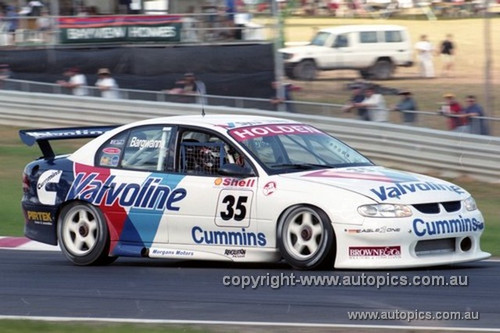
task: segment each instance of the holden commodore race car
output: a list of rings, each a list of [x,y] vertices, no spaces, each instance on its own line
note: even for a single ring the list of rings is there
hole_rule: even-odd
[[[118,127],[96,127],[26,130],[20,131],[21,139],[28,145],[39,143],[43,156],[27,165],[24,171],[22,207],[26,222],[24,235],[34,240],[59,246],[66,257],[76,265],[107,264],[122,256],[176,259],[216,260],[242,262],[276,262],[284,260],[296,269],[361,268],[400,268],[450,264],[480,260],[491,256],[480,249],[480,239],[486,222],[467,190],[448,182],[419,174],[393,170],[378,166],[346,144],[313,126],[285,119],[253,116],[202,115],[169,117],[141,121]],[[56,156],[49,141],[70,138],[95,138],[70,155]]]

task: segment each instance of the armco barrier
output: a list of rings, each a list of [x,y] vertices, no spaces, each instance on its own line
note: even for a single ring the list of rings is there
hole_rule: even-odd
[[[409,170],[422,171],[449,177],[455,177],[464,175],[478,179],[493,182],[500,182],[500,138],[448,132],[422,128],[417,128],[387,123],[377,123],[321,116],[272,112],[268,111],[209,106],[204,106],[205,113],[272,115],[307,122],[338,137],[378,163],[388,166],[395,166]],[[123,100],[109,100],[100,98],[8,91],[0,91],[0,124],[31,127],[56,127],[86,125],[119,124],[154,117],[201,113],[201,106],[196,104],[184,104]]]

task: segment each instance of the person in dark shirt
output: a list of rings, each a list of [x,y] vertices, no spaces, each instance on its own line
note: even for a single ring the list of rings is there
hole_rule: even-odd
[[[364,86],[361,84],[355,84],[350,87],[351,91],[352,89],[352,94],[348,104],[343,108],[344,112],[348,112],[354,108],[354,104],[360,103],[364,101],[365,97],[364,90]],[[358,119],[360,120],[369,121],[370,119],[368,109],[365,107],[357,107]]]
[[[485,119],[484,120],[485,114],[483,108],[478,104],[475,95],[468,95],[466,99],[467,105],[464,109],[464,112],[462,116],[466,120],[466,124],[469,128],[469,132],[473,134],[485,135],[489,135],[489,130],[488,125]]]
[[[455,44],[452,40],[452,34],[447,34],[445,40],[441,43],[440,50],[440,54],[442,62],[442,76],[450,76],[454,66],[454,59],[456,48]]]
[[[393,109],[394,111],[398,111],[402,112],[402,120],[405,125],[415,125],[417,113],[413,112],[406,112],[409,111],[414,111],[418,110],[417,104],[413,97],[411,92],[407,90],[403,90],[398,93],[402,97],[400,101]]]

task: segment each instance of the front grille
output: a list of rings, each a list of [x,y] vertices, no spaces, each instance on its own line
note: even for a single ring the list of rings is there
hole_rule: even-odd
[[[445,202],[441,203],[447,212],[455,212],[460,210],[461,208],[461,201],[452,201],[448,202]]]
[[[447,213],[455,212],[459,211],[461,208],[461,201],[450,201],[448,202],[435,203],[415,204],[411,205],[420,212],[426,214],[436,214],[440,213],[440,203],[446,211]]]
[[[427,240],[418,241],[415,247],[415,252],[418,257],[422,256],[440,254],[451,253],[455,252],[455,248],[456,238],[443,238],[445,239]]]
[[[420,212],[426,214],[436,214],[440,212],[439,204],[437,203],[429,203],[425,204],[415,204],[412,206]]]

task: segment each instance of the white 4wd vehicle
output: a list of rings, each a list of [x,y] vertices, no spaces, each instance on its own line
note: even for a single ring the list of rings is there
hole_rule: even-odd
[[[380,79],[387,79],[391,78],[397,66],[411,66],[413,62],[412,46],[409,34],[405,27],[394,25],[350,25],[319,30],[308,45],[281,49],[278,51],[283,54],[285,65],[285,70],[288,77],[304,80],[314,80],[318,70],[353,69],[359,71],[363,78]]]

